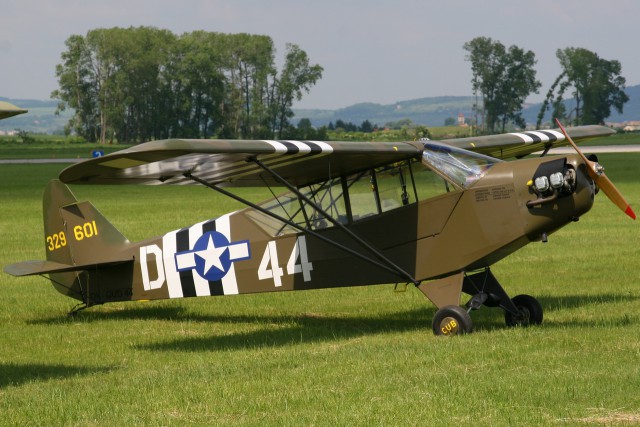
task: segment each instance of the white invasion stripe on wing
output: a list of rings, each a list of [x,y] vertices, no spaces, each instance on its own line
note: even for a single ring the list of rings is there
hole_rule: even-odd
[[[546,130],[545,132],[553,134],[557,139],[559,141],[565,140],[565,135],[560,132],[553,130]]]
[[[543,142],[548,142],[550,139],[548,135],[544,133],[540,132],[533,131],[529,131],[528,133],[537,136]]]
[[[508,134],[516,136],[523,140],[526,144],[530,144],[534,142],[534,139],[530,137],[530,136],[523,133],[510,133]]]
[[[286,154],[288,151],[287,147],[283,144],[277,141],[271,140],[262,140],[265,142],[271,145],[274,149],[276,153]]]
[[[329,154],[333,152],[333,147],[327,143],[326,142],[318,141],[308,141],[317,145],[321,148],[323,154]]]
[[[290,143],[296,146],[301,154],[306,154],[311,152],[311,147],[303,142],[291,140],[286,140],[286,142]]]

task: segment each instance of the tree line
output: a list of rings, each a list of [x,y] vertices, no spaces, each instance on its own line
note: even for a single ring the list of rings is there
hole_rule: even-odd
[[[286,44],[283,66],[279,71],[275,65],[275,49],[271,38],[263,35],[229,34],[200,31],[176,35],[169,31],[150,27],[117,28],[89,30],[84,36],[74,34],[68,38],[56,71],[59,88],[50,95],[60,101],[58,111],[71,107],[75,114],[64,129],[89,141],[133,143],[166,138],[300,138],[306,136],[325,137],[326,131],[313,129],[310,122],[303,122],[296,127],[291,124],[293,101],[301,99],[322,76],[323,67],[311,63],[305,51],[295,44]],[[463,45],[471,66],[476,116],[474,121],[481,133],[504,132],[507,125],[526,126],[521,111],[527,96],[540,90],[541,84],[536,78],[534,53],[515,46],[508,47],[487,37],[477,37]],[[556,52],[563,70],[548,91],[537,121],[538,129],[547,110],[552,109],[552,116],[572,125],[603,123],[613,107],[620,113],[629,97],[623,92],[625,82],[619,62],[606,60],[583,48],[567,48]],[[339,120],[328,127],[367,133],[378,127],[366,120],[359,126]],[[574,103],[566,104],[567,92]]]
[[[537,80],[534,67],[536,63],[535,54],[514,45],[507,48],[500,42],[487,37],[477,37],[464,44],[463,49],[467,51],[466,59],[471,63],[472,73],[472,88],[475,97],[476,124],[481,124],[479,132],[492,134],[498,131],[504,132],[507,124],[513,124],[523,128],[526,124],[521,114],[524,102],[531,93],[537,93],[542,84]],[[563,70],[550,88],[539,113],[536,126],[540,128],[545,113],[552,107],[552,117],[572,125],[595,124],[603,124],[613,108],[621,113],[628,97],[624,92],[625,78],[621,76],[621,66],[618,60],[603,60],[597,54],[586,49],[569,47],[557,50],[556,55]],[[574,106],[571,110],[567,110],[564,95],[570,91]]]
[[[76,111],[65,130],[79,135],[90,141],[125,141],[130,143],[169,138],[266,138],[283,137],[292,127],[289,121],[293,115],[291,108],[294,100],[298,100],[322,77],[323,67],[310,63],[307,53],[294,44],[287,44],[283,67],[278,71],[275,65],[275,49],[271,38],[263,35],[231,34],[197,31],[178,36],[167,30],[150,27],[91,29],[85,36],[73,35],[66,40],[66,49],[61,56],[62,62],[55,68],[59,88],[52,93],[52,98],[60,100],[58,111],[69,107]]]

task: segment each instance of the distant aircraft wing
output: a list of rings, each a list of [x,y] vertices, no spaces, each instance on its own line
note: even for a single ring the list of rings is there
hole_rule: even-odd
[[[424,145],[419,142],[338,142],[254,140],[198,140],[172,139],[147,143],[72,165],[60,173],[60,181],[72,184],[143,184],[151,185],[166,184],[196,184],[184,174],[190,174],[210,183],[225,186],[260,186],[273,185],[277,183],[273,175],[265,171],[255,160],[267,166],[293,185],[302,186],[412,158],[420,158]]]
[[[28,112],[28,110],[20,108],[14,105],[4,101],[0,101],[0,120],[8,118],[16,115],[23,114]]]
[[[460,148],[502,159],[517,157],[522,157],[537,151],[569,145],[561,131],[553,130],[528,131],[486,136],[482,136],[442,140],[440,142]],[[616,132],[607,127],[595,125],[566,128],[569,135],[577,143],[591,138],[608,136]]]

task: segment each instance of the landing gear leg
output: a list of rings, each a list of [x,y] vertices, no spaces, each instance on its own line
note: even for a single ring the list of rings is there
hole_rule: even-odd
[[[466,305],[470,310],[480,308],[481,304],[491,307],[499,307],[503,309],[505,314],[505,321],[508,326],[524,326],[541,324],[543,319],[543,311],[541,305],[534,297],[527,295],[519,295],[511,299],[504,290],[490,270],[488,268],[483,271],[471,275],[465,276],[463,283],[463,292],[473,296]]]
[[[73,308],[68,314],[68,316],[73,317],[75,317],[79,312],[84,310],[88,308],[90,306],[85,303],[80,303],[73,307]]]
[[[506,325],[511,326],[521,325],[525,326],[543,323],[543,309],[536,299],[527,295],[519,295],[511,299],[492,273],[488,267],[482,271],[467,275],[463,272],[434,281],[422,283],[418,287],[438,308],[432,322],[432,328],[435,335],[450,336],[472,332],[473,326],[469,312],[478,309],[482,306],[497,307],[504,309]],[[465,308],[460,306],[460,296],[462,292],[471,295],[471,299],[467,303]]]

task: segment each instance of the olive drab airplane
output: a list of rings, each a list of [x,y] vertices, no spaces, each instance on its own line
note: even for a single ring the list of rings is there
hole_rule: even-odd
[[[525,294],[510,298],[491,271],[492,265],[530,242],[547,241],[547,236],[591,210],[598,187],[632,218],[636,215],[603,172],[601,165],[584,157],[576,147],[577,154],[546,158],[549,148],[614,132],[603,126],[586,126],[561,129],[446,140],[401,142],[342,142],[251,140],[192,140],[176,139],[150,142],[67,167],[47,186],[43,198],[45,261],[29,261],[6,266],[4,271],[15,276],[47,275],[58,292],[80,301],[71,313],[99,304],[117,301],[162,299],[402,283],[414,284],[437,308],[432,325],[435,335],[453,335],[472,331],[471,311],[484,305],[503,309],[507,325],[541,324],[544,311],[536,299]],[[247,208],[140,242],[129,242],[90,202],[77,200],[66,184],[202,185],[245,204]],[[284,193],[260,203],[246,199],[228,189],[247,186],[279,187]],[[522,157],[542,149],[543,157]],[[460,306],[462,293],[471,296],[464,306]],[[520,158],[506,163],[508,157]]]

